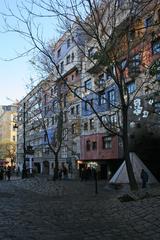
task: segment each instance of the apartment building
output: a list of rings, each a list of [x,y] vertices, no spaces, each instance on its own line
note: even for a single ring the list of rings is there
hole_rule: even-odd
[[[19,103],[18,144],[18,160],[21,170],[24,162],[24,149],[27,149],[27,146],[32,146],[34,150],[33,163],[34,168],[40,173],[48,174],[52,175],[55,167],[55,159],[58,158],[58,162],[59,168],[66,166],[70,177],[72,177],[75,172],[77,157],[79,160],[80,152],[80,101],[74,93],[75,88],[79,92],[81,68],[81,57],[76,44],[82,44],[82,40],[77,32],[80,30],[75,28],[72,34],[67,33],[64,34],[54,47],[54,56],[55,65],[52,72],[47,79],[41,82],[30,91],[26,97]],[[60,122],[60,115],[63,110],[63,122]]]
[[[114,21],[111,32],[109,28],[107,32],[102,33],[101,38],[95,34],[92,39],[89,37],[86,46],[86,52],[83,67],[83,73],[82,84],[84,88],[82,108],[82,114],[83,128],[81,132],[81,149],[85,150],[81,152],[81,163],[87,166],[96,165],[100,167],[101,171],[101,177],[109,178],[113,173],[123,158],[123,153],[122,138],[118,137],[123,129],[125,114],[123,116],[124,105],[128,110],[128,118],[127,122],[128,127],[130,150],[135,151],[154,173],[158,177],[159,174],[157,170],[158,165],[157,160],[159,153],[159,115],[158,117],[159,95],[159,35],[159,9],[156,1],[152,1],[150,4],[142,3],[132,8],[132,12],[128,1],[116,1],[120,8],[115,9],[114,15],[110,14],[115,21],[105,15],[105,19],[109,22]],[[98,16],[100,20],[100,28],[105,29],[103,19]],[[154,78],[149,72],[154,68]],[[112,9],[112,3],[105,8]],[[155,160],[151,161],[154,155]],[[106,14],[110,13],[106,9]]]
[[[31,98],[35,99],[36,92],[42,93],[39,103],[40,108],[45,117],[46,127],[42,129],[42,126],[33,127],[29,120],[29,126],[32,126],[32,130],[29,130],[30,135],[26,136],[26,146],[32,145],[35,151],[34,156],[34,164],[38,167],[40,173],[53,174],[54,162],[55,159],[48,146],[47,135],[52,142],[57,131],[57,120],[60,111],[63,111],[63,122],[61,129],[63,133],[63,138],[61,138],[60,150],[58,154],[59,162],[59,167],[64,164],[71,175],[76,168],[81,169],[85,167],[93,168],[96,167],[99,173],[100,178],[109,179],[116,170],[124,158],[123,151],[124,146],[123,141],[123,135],[124,123],[127,123],[127,138],[129,141],[130,151],[134,151],[148,166],[157,177],[159,165],[157,158],[159,154],[159,132],[160,128],[159,109],[160,104],[159,100],[160,60],[160,33],[159,29],[160,17],[160,10],[156,1],[152,1],[149,5],[144,1],[137,5],[131,6],[131,1],[118,1],[115,6],[111,0],[110,4],[103,1],[102,7],[106,10],[102,11],[103,15],[93,19],[91,14],[87,20],[87,26],[93,27],[95,19],[99,19],[100,23],[96,32],[94,33],[99,34],[97,40],[91,27],[92,35],[86,32],[79,26],[74,25],[74,31],[65,33],[57,42],[54,47],[55,65],[48,84],[48,80],[43,82],[43,91],[41,92],[38,87],[26,96],[21,103],[26,102],[26,107]],[[22,149],[23,141],[19,136],[19,151]],[[35,116],[31,115],[30,119],[36,123]],[[124,112],[127,108],[127,116],[126,121]],[[25,134],[21,131],[22,139]],[[21,126],[23,130],[23,123]]]
[[[16,106],[10,105],[1,105],[0,108],[0,147],[1,157],[0,164],[6,166],[10,165],[15,166],[16,155],[16,151],[17,133],[15,127],[14,129],[16,114],[17,116],[17,111]]]

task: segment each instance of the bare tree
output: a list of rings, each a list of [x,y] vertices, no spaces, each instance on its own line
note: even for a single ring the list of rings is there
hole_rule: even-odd
[[[0,146],[1,158],[4,159],[10,159],[11,161],[11,166],[14,166],[16,158],[16,144],[13,142],[8,142],[4,143],[1,143]]]
[[[84,49],[76,42],[77,46],[84,56],[83,61],[84,76],[86,72],[84,69],[87,64],[91,65],[88,69],[88,73],[94,76],[99,73],[103,73],[111,79],[110,84],[115,84],[116,94],[116,98],[109,102],[111,110],[115,112],[118,120],[116,126],[105,122],[90,100],[84,98],[76,93],[76,86],[72,86],[67,83],[68,89],[76,94],[83,101],[87,102],[90,106],[95,114],[107,130],[121,138],[123,143],[123,153],[126,164],[131,189],[136,191],[137,185],[129,155],[129,110],[137,96],[143,94],[144,86],[148,84],[150,77],[148,69],[151,66],[146,64],[146,59],[144,62],[144,55],[147,51],[147,42],[152,40],[152,27],[156,33],[158,24],[152,24],[146,29],[142,23],[142,20],[148,11],[155,13],[159,1],[150,0],[140,1],[136,0],[130,1],[110,1],[82,0],[84,1],[74,0],[65,1],[57,0],[52,1],[42,0],[30,0],[18,7],[19,15],[15,15],[12,10],[7,5],[8,14],[3,14],[6,25],[6,32],[15,32],[20,34],[32,43],[32,47],[25,52],[26,53],[36,49],[42,53],[46,58],[56,69],[62,81],[65,81],[54,59],[54,54],[51,54],[46,47],[46,43],[41,37],[40,30],[36,23],[37,19],[47,17],[51,19],[57,17],[62,28],[62,30],[67,31],[72,35],[72,27],[75,25],[80,27],[86,39]],[[136,79],[137,88],[131,95],[128,88],[128,84],[131,79]],[[103,80],[102,87],[105,92],[108,86],[108,78]],[[15,19],[17,24],[12,27],[9,23],[9,18]],[[92,90],[99,97],[100,91]],[[83,92],[84,85],[79,86]],[[106,108],[107,114],[110,113]],[[101,84],[99,79],[98,85]],[[108,100],[105,95],[106,101]]]

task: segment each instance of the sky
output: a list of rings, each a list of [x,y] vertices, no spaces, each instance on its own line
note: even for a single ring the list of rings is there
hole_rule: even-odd
[[[15,33],[9,33],[5,34],[0,32],[0,105],[8,105],[13,103],[17,100],[21,100],[27,93],[26,85],[31,77],[35,74],[33,69],[29,62],[32,56],[25,57],[10,61],[5,61],[2,59],[11,59],[16,57],[18,52],[22,52],[29,47],[28,46],[27,42],[21,37]],[[45,26],[47,26],[46,37],[50,40],[54,34],[53,23],[52,24],[43,19],[45,21]],[[16,0],[7,0],[11,8],[13,9],[15,8]],[[0,0],[0,11],[4,12],[5,10],[3,0]],[[3,30],[4,23],[1,16],[0,19],[0,31]]]

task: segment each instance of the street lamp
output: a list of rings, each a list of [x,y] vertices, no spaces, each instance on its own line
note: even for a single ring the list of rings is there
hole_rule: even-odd
[[[25,114],[26,110],[25,101],[23,104],[23,162],[22,175],[22,179],[27,177],[26,161],[26,143],[25,139],[26,141],[25,130],[26,126],[25,125],[25,121],[26,119]],[[14,128],[18,128],[18,126],[15,122]]]
[[[22,179],[27,177],[26,161],[26,143],[25,128],[25,119],[26,121],[25,114],[26,106],[25,105],[25,101],[23,104],[23,164],[22,175]]]

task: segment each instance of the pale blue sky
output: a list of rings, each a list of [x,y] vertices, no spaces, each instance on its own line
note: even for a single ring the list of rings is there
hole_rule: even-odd
[[[1,60],[0,61],[0,105],[11,104],[12,104],[12,101],[6,99],[9,98],[13,101],[17,99],[20,100],[25,96],[27,92],[25,87],[26,85],[33,73],[33,70],[29,63],[29,59],[31,59],[31,55],[30,57],[25,57],[15,60],[6,62]],[[15,33],[11,34],[1,34],[0,32],[0,59],[2,58],[6,58],[8,59],[13,58],[16,56],[16,52],[23,52],[23,50],[27,48],[27,44],[26,41],[16,34]],[[53,26],[55,20],[52,24],[45,20],[42,21],[46,21],[44,27],[45,25],[45,30],[43,30],[47,32],[47,39],[51,39],[53,35],[54,37],[55,32]],[[12,8],[15,6],[16,0],[7,0]],[[0,3],[0,11],[4,11],[3,2],[3,0],[1,0]],[[2,28],[3,24],[2,18],[0,16],[0,28]],[[47,25],[47,30],[46,28]]]

